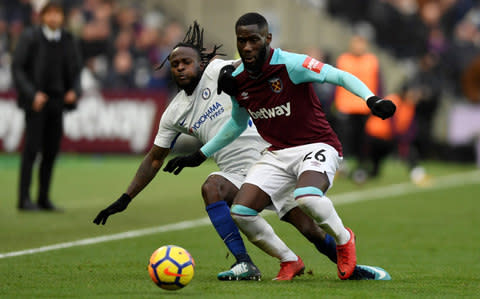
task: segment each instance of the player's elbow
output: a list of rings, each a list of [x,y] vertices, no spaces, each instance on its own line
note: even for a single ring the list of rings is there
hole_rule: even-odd
[[[151,162],[151,166],[153,170],[158,171],[161,167],[163,163],[163,160],[152,160]]]

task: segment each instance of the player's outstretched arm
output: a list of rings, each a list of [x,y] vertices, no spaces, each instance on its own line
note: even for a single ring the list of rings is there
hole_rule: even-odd
[[[327,72],[326,70],[325,82],[335,84],[343,87],[349,91],[362,98],[367,101],[367,105],[371,110],[373,115],[377,116],[383,119],[389,118],[395,113],[396,109],[395,104],[391,101],[387,99],[383,99],[379,97],[374,95],[366,85],[359,79],[355,76],[349,73],[333,67],[329,66],[324,66],[329,68]]]
[[[366,101],[373,114],[384,119],[391,117],[394,113],[396,108],[393,102],[389,100],[379,98],[357,77],[349,73],[334,67],[328,64],[324,64],[308,56],[280,51],[277,58],[277,62],[281,61],[286,63],[290,78],[296,84],[307,82],[329,83],[343,87],[354,94]]]
[[[161,167],[165,158],[169,152],[169,148],[163,148],[153,145],[151,149],[145,157],[138,169],[135,176],[127,189],[126,193],[122,194],[117,200],[99,213],[93,222],[98,225],[101,223],[104,225],[110,215],[120,212],[126,209],[131,200],[142,190],[147,186],[149,182],[153,179],[158,171]]]

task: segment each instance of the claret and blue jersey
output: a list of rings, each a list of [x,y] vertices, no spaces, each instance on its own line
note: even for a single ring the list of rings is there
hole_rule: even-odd
[[[233,74],[237,82],[238,92],[232,100],[232,117],[207,144],[200,149],[204,155],[208,157],[234,140],[244,131],[250,118],[254,121],[260,135],[271,145],[270,150],[276,150],[314,143],[324,143],[332,145],[342,157],[342,149],[339,140],[327,121],[319,100],[313,89],[312,82],[329,83],[341,86],[365,101],[374,94],[364,83],[350,73],[343,71],[305,55],[291,53],[276,49],[271,49],[269,58],[262,67],[261,72],[254,77],[244,69],[243,64],[238,67]]]
[[[328,122],[322,109],[320,102],[315,93],[311,82],[325,82],[326,74],[332,67],[305,55],[291,53],[278,49],[271,49],[268,61],[263,65],[260,75],[253,77],[244,69],[243,64],[238,67],[233,74],[237,80],[238,92],[235,98],[239,105],[247,110],[254,122],[261,136],[272,145],[270,149],[275,150],[301,145],[320,142],[327,143],[336,149],[341,156],[342,151],[340,142]]]

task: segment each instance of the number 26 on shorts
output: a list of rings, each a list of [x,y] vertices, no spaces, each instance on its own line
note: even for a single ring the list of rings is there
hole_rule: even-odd
[[[325,149],[322,149],[318,151],[314,153],[315,152],[310,152],[307,154],[305,156],[303,160],[304,161],[309,160],[313,158],[320,162],[325,162],[326,158],[324,154],[323,154],[325,151]]]

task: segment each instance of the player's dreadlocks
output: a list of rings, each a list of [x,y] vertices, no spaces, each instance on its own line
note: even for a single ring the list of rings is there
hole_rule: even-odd
[[[225,56],[225,54],[221,53],[217,53],[217,50],[223,46],[221,45],[214,45],[214,49],[210,52],[206,52],[206,48],[203,47],[203,37],[204,29],[200,27],[196,20],[194,24],[189,26],[189,28],[182,42],[180,42],[174,46],[172,50],[178,47],[188,47],[192,48],[197,51],[203,64],[206,66],[214,56],[218,55]],[[160,65],[155,68],[157,70],[163,67],[166,62],[170,57],[169,54],[163,61]]]

